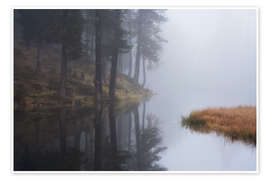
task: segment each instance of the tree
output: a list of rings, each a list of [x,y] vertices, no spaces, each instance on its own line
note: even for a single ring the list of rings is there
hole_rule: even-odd
[[[36,48],[36,65],[35,72],[38,73],[41,71],[41,57],[40,57],[42,45],[46,42],[48,42],[50,38],[48,38],[52,35],[50,29],[52,25],[51,21],[51,10],[44,10],[32,9],[28,10],[24,9],[26,10],[19,10],[15,12],[20,14],[19,15],[19,21],[22,27],[22,30],[23,38],[27,45],[33,44]]]
[[[102,95],[102,60],[101,56],[102,52],[101,53],[102,45],[101,47],[102,39],[102,27],[103,29],[102,23],[103,17],[102,19],[102,14],[101,10],[96,10],[95,15],[96,16],[95,23],[96,30],[95,33],[95,42],[96,48],[95,46],[96,53],[95,51],[96,56],[95,63],[95,93],[96,103],[98,103],[101,101]]]
[[[141,156],[140,154],[141,159],[140,166],[140,170],[144,170],[157,171],[166,170],[166,168],[162,167],[157,163],[161,158],[159,154],[167,149],[168,148],[160,146],[162,140],[160,134],[159,129],[156,127],[150,127],[152,128],[147,128],[142,131],[141,136]]]
[[[116,81],[117,65],[119,49],[120,47],[120,40],[121,36],[120,32],[121,20],[121,11],[119,10],[115,10],[114,14],[115,18],[114,33],[114,40],[113,55],[111,61],[112,61],[111,70],[110,80],[109,93],[111,100],[111,101],[115,101],[114,100],[115,91]]]
[[[83,23],[82,15],[80,10],[73,10],[22,10],[18,11],[20,14],[20,21],[23,28],[23,37],[27,44],[34,43],[37,49],[36,57],[37,61],[36,68],[36,72],[41,72],[41,63],[40,52],[41,48],[44,43],[58,43],[62,45],[61,55],[62,55],[61,61],[60,84],[60,96],[63,97],[66,95],[65,85],[67,76],[67,68],[68,60],[72,60],[78,58],[81,54],[81,38]]]
[[[133,112],[134,116],[135,131],[136,145],[136,159],[137,169],[139,170],[141,166],[141,160],[142,162],[141,155],[141,146],[140,125],[139,114],[138,107],[136,107]]]
[[[125,29],[121,26],[122,24],[122,22],[123,16],[125,12],[121,10],[113,10],[111,18],[112,17],[114,18],[112,19],[113,25],[113,38],[114,36],[113,44],[111,44],[112,51],[112,55],[111,64],[112,62],[111,69],[110,78],[109,95],[111,99],[112,103],[114,100],[115,90],[117,73],[118,57],[120,52],[125,52],[130,50],[130,47],[127,41],[127,33]]]
[[[135,20],[136,12],[133,10],[129,10],[126,14],[126,18],[128,33],[129,31],[128,36],[128,41],[130,45],[133,44],[134,40],[135,35],[136,36],[135,32],[135,28],[134,28],[136,24],[135,23],[134,18]],[[129,53],[129,62],[128,71],[128,75],[131,79],[132,75],[133,63],[133,48],[134,46],[132,45],[130,50]]]
[[[121,29],[121,25],[122,17],[121,19],[122,14],[121,10],[115,10],[112,12],[113,22],[114,22],[113,27],[113,34],[114,38],[113,43],[114,45],[112,51],[112,56],[111,63],[112,61],[110,77],[109,94],[111,102],[110,101],[109,111],[110,123],[111,137],[112,151],[115,155],[117,151],[116,131],[115,123],[116,124],[114,108],[115,108],[115,90],[117,73],[118,55],[121,47],[122,48],[126,48],[126,42],[127,41],[123,40],[123,35],[125,34],[122,28]]]
[[[143,14],[140,9],[139,11],[138,9],[138,13],[136,21],[137,25],[136,29],[137,33],[137,42],[136,55],[135,66],[134,75],[134,79],[135,83],[138,83],[139,81],[140,63],[141,53],[141,47],[142,31],[143,18]]]
[[[140,62],[142,58],[143,60],[143,68],[144,78],[143,87],[146,81],[146,73],[145,64],[146,60],[156,63],[159,61],[159,55],[161,48],[161,43],[166,42],[160,35],[161,30],[159,25],[167,20],[164,16],[164,10],[145,10],[141,9],[137,11],[136,25],[137,23],[136,30],[137,42],[136,59],[135,66],[134,81],[139,84]]]
[[[94,65],[95,55],[95,10],[91,10],[87,9],[89,10],[81,10],[84,21],[83,34],[83,47],[84,53],[87,57],[88,60],[89,58],[90,63],[93,63]]]
[[[59,40],[62,46],[61,54],[62,54],[61,62],[60,83],[60,96],[63,97],[66,95],[66,85],[65,87],[67,76],[67,68],[68,60],[72,60],[77,58],[80,57],[81,53],[82,44],[81,43],[81,37],[82,33],[83,21],[80,10],[62,10],[57,13],[55,18],[57,18],[56,22],[58,22],[58,28],[56,34],[60,38],[55,40]]]
[[[160,158],[160,153],[166,150],[167,148],[160,145],[162,140],[161,135],[160,137],[160,132],[157,126],[158,121],[157,117],[153,116],[153,115],[146,118],[150,119],[151,117],[151,121],[155,121],[155,124],[150,125],[149,123],[147,127],[144,127],[144,120],[143,120],[141,126],[140,123],[138,107],[139,106],[135,107],[133,112],[134,116],[135,132],[136,144],[135,149],[136,147],[135,156],[136,161],[135,168],[136,170],[153,171],[157,171],[166,170],[166,168],[160,166],[158,163],[161,157]],[[145,118],[145,113],[143,113],[143,119]]]
[[[114,46],[112,52],[112,57],[111,61],[112,61],[110,77],[109,93],[110,99],[111,100],[109,109],[110,123],[111,138],[112,150],[113,154],[115,155],[117,151],[116,132],[116,126],[115,117],[114,106],[115,90],[116,80],[117,66],[118,56],[120,44],[120,38],[121,12],[120,10],[114,10],[113,14],[114,18],[114,41],[113,39]]]

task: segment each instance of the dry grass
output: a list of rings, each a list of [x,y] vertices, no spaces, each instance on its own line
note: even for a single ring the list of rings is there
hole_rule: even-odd
[[[218,133],[218,134],[222,134],[228,137],[232,140],[240,140],[256,145],[256,107],[250,106],[240,106],[235,108],[209,108],[204,110],[198,111],[193,111],[188,118],[183,118],[182,125],[190,128],[197,131],[204,132],[209,132],[214,131]]]

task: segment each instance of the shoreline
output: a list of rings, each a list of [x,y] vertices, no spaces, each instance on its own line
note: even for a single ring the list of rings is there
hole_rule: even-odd
[[[55,54],[56,49],[45,48],[44,51],[54,52],[46,56],[43,54],[42,67],[42,71],[38,73],[35,72],[35,49],[32,47],[26,47],[17,42],[14,48],[15,55],[14,56],[14,111],[22,111],[45,110],[61,108],[94,107],[95,86],[94,83],[95,69],[93,64],[87,62],[83,59],[79,60],[74,64],[70,63],[71,68],[67,75],[66,86],[66,97],[59,97],[60,79],[60,68],[59,64],[60,57],[56,52]],[[133,82],[133,79],[122,73],[119,73],[116,82],[115,97],[117,106],[123,106],[128,103],[138,103],[154,95],[151,90],[144,88]],[[109,102],[109,85],[110,75],[109,71],[104,72],[103,87],[103,103],[106,104]]]

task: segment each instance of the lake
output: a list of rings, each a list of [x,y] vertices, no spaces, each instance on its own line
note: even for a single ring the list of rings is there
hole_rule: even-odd
[[[218,136],[214,133],[210,134],[203,134],[192,131],[181,126],[181,116],[186,114],[190,111],[180,106],[172,106],[169,101],[162,100],[162,96],[156,95],[149,100],[133,106],[116,113],[117,117],[114,123],[110,121],[108,108],[104,107],[101,118],[97,123],[95,120],[95,111],[87,108],[69,109],[60,109],[52,111],[42,112],[27,112],[17,113],[15,117],[15,160],[14,162],[15,170],[76,170],[117,171],[121,170],[142,171],[170,170],[175,171],[245,171],[256,170],[256,147],[245,144],[239,141],[232,142],[222,136]]]

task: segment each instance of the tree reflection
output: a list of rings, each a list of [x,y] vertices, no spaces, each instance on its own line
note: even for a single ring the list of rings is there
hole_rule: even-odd
[[[143,170],[156,171],[166,170],[166,168],[162,167],[158,164],[158,162],[160,159],[161,158],[159,154],[160,153],[165,150],[166,150],[166,147],[160,147],[159,144],[160,144],[162,139],[161,138],[159,134],[159,129],[156,127],[150,127],[152,128],[148,128],[144,129],[141,135],[141,150],[140,161],[141,159],[139,170]]]
[[[145,117],[146,107],[144,104],[143,108],[142,119],[140,119],[139,106],[137,105],[128,110],[124,113],[118,114],[115,110],[113,103],[111,103],[106,112],[105,108],[103,111],[105,114],[99,119],[99,123],[95,122],[95,159],[94,170],[103,170],[120,171],[124,170],[147,171],[161,171],[166,169],[158,164],[161,157],[160,154],[167,148],[160,145],[162,140],[158,126],[158,119],[153,116],[149,116]],[[108,116],[105,115],[108,111]]]
[[[160,144],[162,140],[159,129],[158,128],[158,119],[156,118],[152,118],[155,116],[149,116],[147,117],[148,123],[148,125],[145,129],[145,120],[144,122],[145,116],[145,103],[143,106],[143,116],[142,125],[140,126],[139,122],[140,122],[138,114],[138,107],[136,107],[134,111],[133,110],[134,115],[136,139],[136,164],[137,165],[136,170],[145,171],[159,171],[166,170],[166,168],[162,167],[158,164],[158,162],[161,158],[159,154],[165,150],[166,150],[166,147],[161,147]],[[157,122],[153,124],[152,121],[153,121]]]
[[[99,105],[96,105],[95,114],[95,139],[94,143],[95,141],[94,162],[94,170],[102,170],[103,158],[102,159],[103,153],[103,140],[102,135],[103,117],[102,119],[103,111],[103,107],[100,103]]]
[[[43,119],[37,119],[41,114],[32,114],[38,117],[26,116],[20,116],[20,118],[25,118],[25,121],[19,121],[15,125],[16,129],[15,144],[15,170],[69,170],[122,171],[126,170],[141,171],[167,170],[159,165],[160,155],[166,148],[161,146],[161,136],[158,127],[158,119],[153,115],[146,115],[146,103],[141,110],[137,104],[120,112],[115,110],[113,103],[109,106],[100,106],[94,110],[84,109],[59,109],[58,111],[52,112],[45,119],[45,114],[42,114]]]

